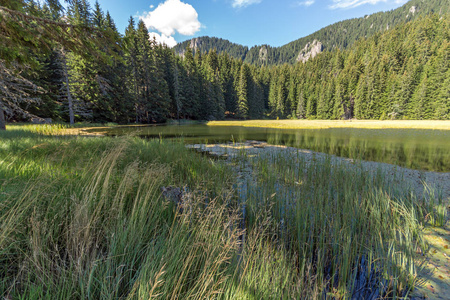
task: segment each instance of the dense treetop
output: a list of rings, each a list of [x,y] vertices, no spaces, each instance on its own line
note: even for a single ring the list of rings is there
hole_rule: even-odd
[[[223,51],[236,58],[243,58],[245,62],[258,65],[270,65],[288,63],[296,63],[299,52],[304,48],[307,43],[311,43],[315,40],[320,41],[323,45],[325,51],[331,51],[337,48],[342,50],[348,48],[356,41],[361,38],[370,37],[376,33],[385,31],[396,26],[396,25],[415,20],[420,17],[432,13],[437,13],[442,15],[450,12],[450,6],[447,0],[411,0],[402,6],[394,10],[386,12],[380,12],[360,18],[345,20],[328,26],[318,31],[280,47],[272,47],[269,45],[263,45],[255,46],[250,48],[232,43],[226,40],[207,37],[201,37],[192,39],[197,46],[194,50],[205,52],[215,48],[219,53]],[[187,47],[191,45],[191,40],[180,43],[174,49],[180,53]],[[268,53],[262,56],[261,52]]]
[[[45,118],[72,123],[76,121],[129,123],[149,123],[162,122],[168,119],[191,119],[206,120],[230,118],[251,119],[259,118],[362,119],[450,119],[450,23],[449,14],[437,13],[425,14],[386,30],[374,32],[371,37],[362,38],[344,47],[333,47],[304,63],[283,64],[274,66],[260,66],[242,61],[246,48],[231,48],[224,40],[210,39],[211,43],[219,43],[223,48],[206,52],[194,51],[188,46],[181,55],[149,38],[148,30],[141,20],[137,25],[131,17],[123,37],[118,31],[109,13],[103,11],[98,3],[92,8],[87,0],[72,0],[65,12],[57,0],[48,0],[42,5],[38,2],[17,0],[6,3],[7,7],[0,9],[0,128],[5,120],[16,121]],[[233,49],[236,58],[227,53]]]

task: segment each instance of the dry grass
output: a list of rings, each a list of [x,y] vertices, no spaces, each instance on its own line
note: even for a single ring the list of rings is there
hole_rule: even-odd
[[[78,123],[74,125],[65,124],[61,123],[49,124],[38,124],[18,123],[13,124],[8,124],[6,129],[10,132],[22,132],[37,134],[44,136],[104,136],[112,128],[131,127],[135,128],[144,127],[148,127],[148,125],[119,125],[112,123],[104,124]]]
[[[354,128],[377,129],[425,129],[446,130],[450,130],[450,121],[407,120],[394,120],[385,121],[363,120],[350,120],[346,121],[338,120],[249,120],[247,121],[211,121],[206,124],[210,126],[232,126],[255,127],[275,128],[292,129],[316,129],[339,128]]]
[[[116,125],[114,124],[110,126],[93,126],[77,127],[73,127],[67,128],[63,131],[60,133],[63,135],[72,135],[93,136],[105,136],[111,128],[119,128],[124,127],[129,128],[133,128],[137,129],[141,127],[147,127],[150,125]]]
[[[225,163],[187,150],[183,144],[162,140],[149,140],[130,137],[112,138],[59,137],[60,127],[24,127],[0,132],[0,299],[280,299],[333,299],[368,298],[378,292],[378,298],[399,296],[405,298],[416,282],[416,250],[427,248],[422,242],[422,223],[425,215],[439,221],[439,210],[414,205],[415,196],[406,189],[392,190],[390,181],[379,174],[370,175],[362,169],[349,169],[345,166],[333,164],[328,160],[316,161],[308,167],[301,157],[284,155],[253,158],[243,155],[234,161],[233,169]],[[189,198],[183,211],[161,194],[161,187],[184,187]],[[236,180],[236,173],[251,172],[248,179]]]

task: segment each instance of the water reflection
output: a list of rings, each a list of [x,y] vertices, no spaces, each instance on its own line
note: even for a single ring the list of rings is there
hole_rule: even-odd
[[[210,143],[241,142],[247,140],[253,140],[264,141],[270,144],[302,148],[349,158],[357,158],[372,161],[384,162],[419,170],[446,172],[450,172],[450,131],[438,130],[392,129],[364,129],[346,128],[324,129],[278,129],[235,127],[217,127],[202,125],[193,125],[177,126],[172,125],[168,126],[130,127],[111,128],[107,133],[111,135],[124,135],[131,134],[149,138],[180,138],[186,143]]]

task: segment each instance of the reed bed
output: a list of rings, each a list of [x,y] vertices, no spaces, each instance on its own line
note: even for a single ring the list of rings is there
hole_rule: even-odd
[[[0,296],[9,299],[298,299],[348,299],[354,297],[406,297],[413,288],[420,263],[415,252],[427,250],[420,233],[426,221],[439,225],[439,205],[422,205],[406,188],[391,186],[380,173],[373,173],[361,168],[349,169],[326,160],[309,163],[298,157],[268,155],[257,158],[247,157],[244,150],[233,166],[188,150],[180,143],[161,140],[148,141],[136,138],[90,138],[58,136],[24,129],[0,133]],[[184,191],[184,203],[175,203],[162,194],[161,187],[177,187]],[[440,195],[431,191],[426,195],[438,204]],[[237,178],[236,169],[245,175]]]
[[[246,197],[247,226],[256,228],[260,227],[259,217],[265,213],[272,222],[272,233],[277,244],[293,255],[291,264],[296,266],[300,280],[297,286],[305,286],[306,290],[300,294],[302,298],[321,298],[325,297],[336,298],[376,299],[380,297],[406,297],[414,287],[421,262],[417,254],[417,250],[426,251],[427,246],[422,237],[422,230],[426,215],[438,202],[442,204],[442,199],[436,199],[434,194],[429,192],[420,200],[405,186],[396,186],[385,180],[381,170],[366,170],[360,165],[350,167],[346,164],[336,163],[332,164],[330,159],[314,159],[307,162],[300,156],[287,151],[279,153],[271,153],[250,159],[251,174],[245,187]],[[429,203],[426,210],[423,203]]]

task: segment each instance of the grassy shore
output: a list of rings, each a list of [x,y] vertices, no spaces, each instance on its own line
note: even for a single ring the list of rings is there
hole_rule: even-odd
[[[256,127],[274,128],[295,129],[315,129],[338,128],[354,128],[377,129],[425,129],[450,130],[450,121],[430,121],[426,120],[422,121],[418,121],[414,120],[410,121],[405,121],[401,120],[395,121],[350,120],[346,121],[322,120],[250,120],[248,121],[211,121],[206,124],[210,126],[233,126]]]
[[[420,262],[417,258],[417,250],[426,251],[427,247],[422,238],[422,228],[427,221],[439,226],[444,217],[434,192],[427,193],[425,203],[404,186],[393,186],[379,173],[372,174],[360,168],[350,168],[322,159],[307,167],[300,157],[272,156],[256,158],[246,157],[245,152],[231,165],[188,150],[180,143],[127,137],[113,138],[95,138],[61,135],[62,126],[17,126],[0,133],[0,297],[11,299],[284,299],[300,298],[318,299],[323,297],[341,299],[360,296],[401,297],[409,295],[416,283]],[[161,192],[163,187],[173,187],[181,192],[179,205]]]

